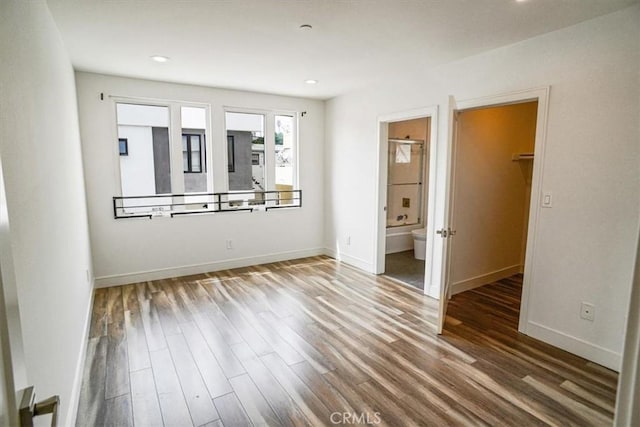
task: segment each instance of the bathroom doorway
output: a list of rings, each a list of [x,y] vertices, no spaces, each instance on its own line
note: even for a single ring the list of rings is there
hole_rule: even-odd
[[[425,198],[425,185],[427,178],[425,169],[427,137],[429,133],[430,119],[425,117],[415,119],[392,122],[388,124],[387,181],[385,275],[389,276],[421,290],[424,289],[426,238],[424,217],[426,209],[423,202]]]

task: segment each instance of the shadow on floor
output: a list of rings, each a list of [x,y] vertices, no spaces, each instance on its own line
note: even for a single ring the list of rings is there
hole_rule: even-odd
[[[401,252],[386,255],[385,260],[385,275],[401,281],[413,287],[420,289],[424,289],[424,280],[425,268],[424,261],[415,259],[413,250]]]

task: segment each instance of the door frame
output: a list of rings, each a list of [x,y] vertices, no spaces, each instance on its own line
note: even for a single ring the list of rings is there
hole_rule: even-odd
[[[451,227],[453,215],[453,189],[455,185],[455,170],[454,165],[455,157],[456,137],[453,128],[455,127],[454,116],[457,112],[471,109],[513,104],[531,101],[538,101],[533,165],[528,227],[523,284],[518,331],[527,335],[529,303],[534,273],[533,267],[536,253],[535,249],[542,197],[542,182],[545,152],[550,86],[542,87],[464,100],[449,102],[453,105],[448,142],[449,155],[447,168],[451,171],[450,181],[445,184],[444,192],[448,201],[447,224]],[[446,317],[446,301],[450,296],[450,283],[442,283],[440,307],[441,305],[440,316]],[[450,270],[450,258],[447,252],[443,269]],[[450,281],[450,275],[442,275],[447,277],[446,281]],[[441,310],[444,305],[445,310]]]
[[[426,231],[425,282],[423,292],[430,296],[433,291],[432,280],[435,227],[434,221],[435,215],[435,203],[438,127],[438,105],[409,110],[378,116],[378,143],[376,187],[376,212],[374,220],[374,270],[375,274],[382,274],[385,270],[386,225],[387,187],[388,173],[387,169],[388,155],[388,123],[423,118],[430,118],[430,125],[427,150],[428,162],[423,163],[428,167],[428,182],[422,191],[426,190],[426,198],[423,198],[423,207],[426,199],[426,209],[424,215]]]

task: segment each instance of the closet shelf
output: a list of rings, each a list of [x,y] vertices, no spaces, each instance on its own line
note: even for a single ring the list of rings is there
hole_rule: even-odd
[[[531,160],[535,159],[534,158],[534,153],[514,153],[512,156],[512,161]]]

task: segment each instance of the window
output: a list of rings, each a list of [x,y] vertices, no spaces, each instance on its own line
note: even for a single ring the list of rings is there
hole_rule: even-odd
[[[233,170],[228,170],[228,192],[241,191],[249,191],[253,190],[261,192],[267,190],[264,160],[265,141],[264,134],[265,118],[263,114],[236,112],[226,112],[225,117],[226,124],[227,138],[232,138],[233,144],[233,159],[234,165]],[[228,157],[231,156],[228,149]]]
[[[275,167],[275,189],[282,191],[290,191],[295,189],[295,180],[296,176],[295,171],[295,121],[293,115],[277,115],[274,117],[275,141],[275,157],[274,161]],[[288,192],[286,193],[279,193],[279,204],[291,204],[294,202],[292,193]]]
[[[207,142],[206,138],[207,118],[207,110],[205,107],[181,106],[179,110],[181,119],[182,151],[182,165],[184,188],[183,193],[201,193],[213,191],[213,182],[211,182],[207,173]]]
[[[182,133],[183,153],[183,171],[186,173],[202,173],[202,166],[203,162],[202,157],[203,150],[202,149],[202,136],[199,134],[186,134]]]
[[[123,196],[141,196],[171,193],[171,177],[169,131],[169,108],[165,106],[117,103],[117,113],[118,139],[120,158],[120,176]],[[127,153],[123,155],[123,145]]]
[[[116,107],[120,161],[121,195],[126,197],[168,194],[181,194],[211,192],[213,183],[208,181],[207,170],[207,107],[188,106],[168,102],[164,105],[153,105],[130,102],[117,102]],[[181,140],[173,141],[170,116],[180,116]]]
[[[126,138],[119,138],[119,152],[120,156],[127,156],[128,154],[128,139]]]
[[[251,162],[252,160],[252,166],[259,166],[261,163],[261,157],[259,153],[252,153],[252,157]]]
[[[235,147],[234,136],[227,136],[227,150],[228,156],[227,160],[228,166],[228,172],[235,172]]]
[[[169,101],[137,101],[128,99],[115,102],[120,174],[121,194],[114,199],[114,212],[131,216],[178,215],[234,209],[247,210],[258,204],[261,209],[283,207],[278,205],[299,205],[300,194],[297,188],[297,140],[297,118],[295,113],[277,113],[273,111],[225,111],[225,140],[218,132],[212,141],[209,127],[211,122],[209,106]],[[217,169],[221,182],[214,183],[211,165]]]

